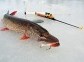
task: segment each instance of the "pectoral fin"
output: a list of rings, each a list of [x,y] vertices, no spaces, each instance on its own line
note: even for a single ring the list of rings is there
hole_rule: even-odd
[[[21,40],[27,40],[29,37],[25,34],[23,34],[21,38]]]
[[[38,23],[43,23],[45,21],[41,20],[34,20],[31,22]]]

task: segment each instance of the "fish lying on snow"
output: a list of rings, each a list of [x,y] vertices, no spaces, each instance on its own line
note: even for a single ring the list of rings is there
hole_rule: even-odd
[[[14,11],[13,13],[9,14],[9,11],[8,13],[4,15],[3,19],[3,23],[5,27],[5,28],[0,29],[4,31],[5,30],[12,30],[16,32],[19,32],[23,34],[21,38],[21,40],[24,40],[30,38],[32,36],[34,36],[35,39],[37,36],[37,39],[35,40],[40,41],[45,43],[40,46],[45,46],[56,47],[60,45],[59,40],[48,32],[48,31],[39,25],[35,23],[25,19],[20,18],[13,16],[15,13]]]

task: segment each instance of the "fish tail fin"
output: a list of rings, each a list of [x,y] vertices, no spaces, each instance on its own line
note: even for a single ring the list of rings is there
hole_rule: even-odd
[[[7,14],[9,14],[9,10],[8,9]]]

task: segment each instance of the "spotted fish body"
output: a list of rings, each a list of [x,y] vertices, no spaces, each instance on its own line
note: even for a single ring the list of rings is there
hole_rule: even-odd
[[[53,46],[53,47],[61,45],[59,44],[59,40],[55,37],[50,34],[49,33],[47,30],[40,26],[41,26],[35,23],[28,20],[16,17],[9,14],[8,13],[4,15],[4,17],[3,17],[3,23],[5,27],[7,27],[9,30],[12,30],[17,32],[23,33],[23,34],[26,33],[28,36],[34,36],[34,38],[37,37],[37,40],[45,42],[50,45],[49,46]],[[51,44],[50,44],[51,43]],[[54,44],[53,44],[54,43]],[[53,45],[52,44],[53,44]]]

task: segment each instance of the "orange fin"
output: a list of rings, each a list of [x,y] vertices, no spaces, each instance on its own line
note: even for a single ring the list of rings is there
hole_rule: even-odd
[[[9,29],[5,27],[6,28],[1,28],[0,30],[3,31],[9,30]]]
[[[14,12],[10,13],[10,15],[15,15],[17,11],[12,11]]]
[[[29,38],[25,33],[21,38],[21,40],[25,40]]]

